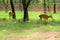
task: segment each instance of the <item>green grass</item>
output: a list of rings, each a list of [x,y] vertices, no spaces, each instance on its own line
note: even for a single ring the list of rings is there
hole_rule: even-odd
[[[52,16],[53,16],[54,20],[51,19],[51,18],[48,20],[48,24],[45,24],[44,21],[41,22],[39,19],[39,17],[38,17],[39,15],[42,14],[43,12],[29,12],[29,19],[31,22],[28,23],[25,23],[25,22],[24,23],[22,19],[23,19],[23,12],[20,12],[18,11],[16,13],[17,20],[10,20],[10,21],[8,20],[9,19],[8,13],[6,13],[4,11],[0,11],[0,38],[1,40],[13,38],[12,37],[21,36],[21,35],[31,34],[31,33],[38,31],[39,29],[43,28],[45,32],[53,32],[53,31],[57,31],[60,30],[60,19],[59,19],[60,14],[59,13],[53,14],[52,13],[48,13],[48,15],[51,15],[52,14]],[[6,18],[6,20],[3,19]],[[15,23],[15,22],[17,22]],[[43,22],[43,23],[42,22]],[[5,36],[5,37],[4,37]]]

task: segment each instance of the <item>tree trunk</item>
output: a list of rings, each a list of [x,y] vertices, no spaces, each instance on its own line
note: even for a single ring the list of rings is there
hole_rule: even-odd
[[[6,0],[3,0],[4,8],[5,8],[5,12],[8,12],[8,6],[5,1]]]
[[[56,4],[54,4],[54,13],[56,13]]]
[[[17,0],[14,0],[15,6],[17,4],[16,1]]]
[[[31,1],[32,0],[29,0],[25,1],[27,0],[22,0],[23,7],[24,13],[24,20],[23,18],[24,22],[29,20],[28,13],[28,7]]]
[[[54,13],[56,13],[56,0],[53,0],[54,4]]]
[[[24,21],[28,21],[29,20],[28,13],[28,9],[26,8],[24,8]]]
[[[50,12],[50,7],[49,0],[47,0],[48,4],[47,8],[48,6],[48,12]]]
[[[39,3],[39,0],[36,0],[36,3]]]
[[[22,10],[21,0],[19,0],[19,8],[21,12]]]
[[[12,12],[15,14],[11,17],[14,19],[16,19],[15,11],[13,3],[13,1],[11,0],[10,1]]]
[[[50,7],[48,3],[48,12],[50,12]]]
[[[46,13],[46,0],[44,0],[44,13]]]

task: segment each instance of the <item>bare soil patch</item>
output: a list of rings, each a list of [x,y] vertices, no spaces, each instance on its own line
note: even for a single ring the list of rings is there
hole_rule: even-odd
[[[23,35],[19,37],[13,38],[10,40],[60,40],[60,32],[34,32],[34,33],[26,35]]]

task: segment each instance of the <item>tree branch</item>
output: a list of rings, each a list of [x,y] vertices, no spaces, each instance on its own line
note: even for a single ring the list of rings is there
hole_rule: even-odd
[[[30,4],[31,0],[28,0],[27,4],[26,5],[27,8],[29,4]]]
[[[26,6],[26,0],[22,0],[23,8],[27,7]]]

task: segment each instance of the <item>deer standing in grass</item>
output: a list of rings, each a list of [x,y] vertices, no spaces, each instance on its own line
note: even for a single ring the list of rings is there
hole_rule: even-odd
[[[11,19],[11,17],[15,14],[13,12],[9,12],[9,19]]]
[[[41,14],[40,16],[39,14],[39,17],[42,21],[42,18],[48,20],[48,18],[54,18],[51,16],[49,16],[45,14]]]

